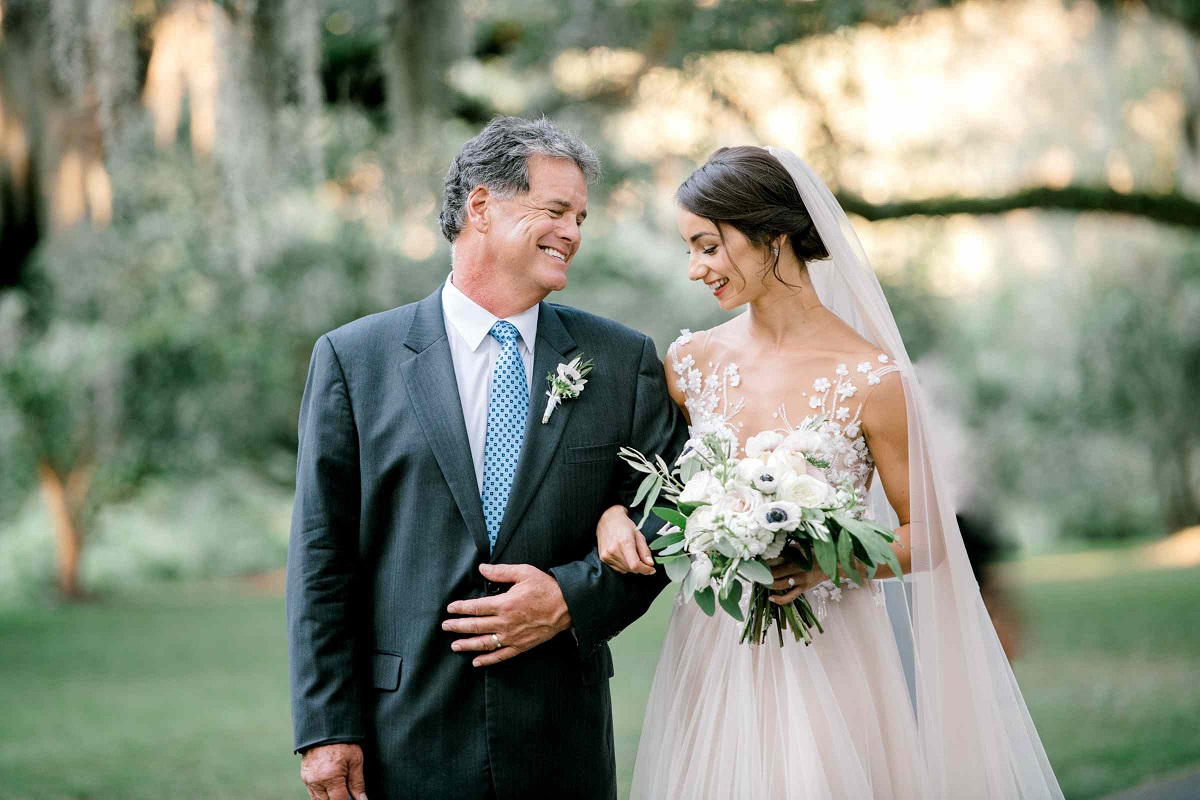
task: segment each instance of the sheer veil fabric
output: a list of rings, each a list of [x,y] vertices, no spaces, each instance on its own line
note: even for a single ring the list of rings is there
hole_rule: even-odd
[[[909,441],[911,569],[905,583],[911,599],[910,626],[914,656],[916,718],[928,789],[937,798],[1059,798],[1063,797],[1013,674],[982,601],[945,486],[933,459],[919,383],[881,286],[846,215],[826,185],[796,154],[782,148],[766,147],[792,177],[831,257],[810,267],[813,286],[821,302],[879,348],[891,354],[901,371],[906,399]],[[879,481],[875,481],[869,497],[877,519],[897,522]]]
[[[675,608],[647,709],[632,797],[738,797],[837,798],[886,797],[1001,800],[1063,797],[1013,674],[982,601],[945,487],[930,452],[930,436],[918,382],[884,293],[843,210],[820,178],[793,152],[766,147],[792,177],[831,257],[808,267],[819,300],[891,359],[900,372],[905,394],[909,440],[911,568],[904,582],[911,611],[889,625],[865,594],[832,604],[825,632],[814,646],[740,645],[727,620],[707,619],[691,605]],[[876,520],[898,523],[877,479],[868,496]],[[910,640],[913,658],[907,687],[895,637]],[[740,771],[733,764],[739,759],[754,766]]]

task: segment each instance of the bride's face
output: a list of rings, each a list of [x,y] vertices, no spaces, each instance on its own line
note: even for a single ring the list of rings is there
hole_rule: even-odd
[[[769,249],[755,246],[733,226],[725,225],[719,231],[716,223],[680,208],[677,221],[681,235],[688,246],[689,260],[689,280],[703,282],[711,291],[722,309],[730,310],[755,300],[765,292],[766,288],[760,276],[768,266]]]

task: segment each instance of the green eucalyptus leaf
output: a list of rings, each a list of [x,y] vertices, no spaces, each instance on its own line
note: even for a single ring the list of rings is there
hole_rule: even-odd
[[[679,555],[663,559],[659,562],[663,565],[670,579],[674,582],[681,582],[686,576],[690,570],[691,564],[691,559],[685,555]]]
[[[660,551],[674,544],[684,541],[686,535],[681,531],[667,534],[658,537],[649,543],[649,548],[653,551]],[[664,553],[663,555],[669,555]]]
[[[675,509],[667,507],[655,507],[653,510],[654,515],[679,528],[685,531],[687,523],[687,517]]]
[[[721,593],[719,599],[721,606],[730,616],[739,621],[743,621],[744,618],[739,604],[742,593],[742,585],[740,581],[734,579],[727,589]]]
[[[694,594],[693,598],[697,605],[706,615],[711,617],[715,611],[716,602],[714,593],[712,587],[706,587],[705,589],[698,591]]]
[[[746,560],[741,562],[738,570],[741,576],[752,582],[769,586],[774,582],[774,578],[769,568],[760,561],[756,560]]]

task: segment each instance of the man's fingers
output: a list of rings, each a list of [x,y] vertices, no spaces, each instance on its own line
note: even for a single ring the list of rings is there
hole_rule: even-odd
[[[348,782],[348,787],[352,796],[356,800],[367,800],[365,776],[362,762],[352,762],[350,766],[350,772]]]
[[[620,574],[624,574],[628,572],[623,565],[623,560],[617,553],[613,553],[608,551],[600,552],[601,561]]]
[[[450,613],[476,617],[496,615],[500,613],[500,605],[503,601],[496,597],[487,597],[456,601],[449,604],[446,610]]]
[[[328,786],[327,793],[329,800],[351,800],[351,797],[344,779]]]
[[[451,649],[457,652],[489,651],[495,651],[497,650],[495,641],[490,633],[487,635],[464,639],[459,639],[452,643]],[[503,635],[497,634],[497,635],[503,643]]]
[[[535,568],[525,564],[496,564],[482,563],[479,568],[481,572],[488,580],[505,583],[515,583],[530,576],[528,571]]]
[[[641,574],[650,574],[652,568],[648,567],[642,562],[633,539],[628,539],[622,543],[621,550],[621,556],[624,562],[625,568],[629,571]]]
[[[473,660],[473,666],[478,667],[488,666],[499,663],[517,655],[522,651],[514,647],[507,646],[478,657]]]
[[[495,632],[499,632],[503,625],[499,616],[494,616],[457,618],[444,620],[441,627],[444,631],[469,634],[481,634]]]
[[[635,536],[635,543],[637,552],[641,559],[642,563],[650,568],[650,574],[654,573],[654,560],[645,537],[640,531],[636,531]]]

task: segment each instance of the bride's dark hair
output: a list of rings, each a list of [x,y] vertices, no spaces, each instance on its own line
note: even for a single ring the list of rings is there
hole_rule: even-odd
[[[757,247],[766,247],[781,234],[786,234],[795,255],[803,263],[827,259],[829,255],[789,173],[778,160],[762,148],[749,146],[722,147],[713,153],[705,164],[692,173],[677,190],[676,200],[683,209],[714,222],[724,242],[723,225],[731,225]],[[777,254],[768,269],[782,282],[786,283],[778,272],[779,258]]]

